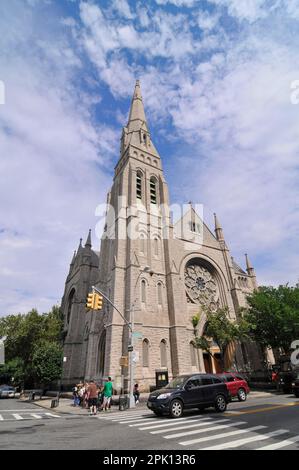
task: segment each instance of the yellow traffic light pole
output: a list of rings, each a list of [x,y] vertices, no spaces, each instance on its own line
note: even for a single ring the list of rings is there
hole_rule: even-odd
[[[92,286],[92,294],[88,295],[91,296],[99,295],[106,299],[109,304],[117,311],[128,327],[130,331],[130,335],[128,348],[128,352],[130,353],[129,376],[130,377],[129,394],[130,401],[129,402],[129,407],[131,408],[135,406],[135,400],[132,401],[133,393],[133,384],[132,386],[133,380],[133,326],[132,319],[131,317],[131,322],[128,322],[126,318],[124,316],[111,300],[99,289],[94,286]],[[130,346],[130,351],[129,349]]]

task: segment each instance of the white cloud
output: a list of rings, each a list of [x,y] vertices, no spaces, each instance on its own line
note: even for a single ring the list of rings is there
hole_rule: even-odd
[[[1,314],[23,312],[35,306],[47,310],[60,299],[63,292],[63,285],[74,246],[81,236],[86,236],[89,227],[94,227],[96,223],[94,212],[96,205],[106,199],[107,176],[99,170],[99,166],[109,163],[113,152],[117,149],[118,132],[104,124],[95,125],[89,107],[100,100],[97,94],[79,93],[73,83],[81,67],[81,59],[63,34],[53,36],[51,30],[39,35],[39,40],[32,42],[31,32],[40,20],[35,10],[15,1],[5,6],[5,14],[0,17],[0,29],[10,16],[10,25],[2,42],[2,54],[0,60],[1,77],[6,85],[6,104],[0,108],[0,144],[1,150],[0,171],[2,175],[0,205],[0,245],[1,283],[0,288]],[[28,21],[23,24],[20,20],[26,17]],[[96,249],[98,241],[94,239]]]

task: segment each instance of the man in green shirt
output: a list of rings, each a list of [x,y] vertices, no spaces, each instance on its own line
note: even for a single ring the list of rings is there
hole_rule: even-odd
[[[109,408],[110,403],[113,391],[113,386],[112,381],[110,375],[108,378],[108,381],[105,382],[103,393],[104,398],[103,403],[103,407],[101,408],[105,410],[104,411],[108,410]]]

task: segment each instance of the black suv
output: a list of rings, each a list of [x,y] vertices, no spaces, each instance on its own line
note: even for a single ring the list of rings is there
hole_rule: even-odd
[[[178,418],[182,416],[184,409],[196,408],[203,409],[211,406],[215,407],[216,411],[221,412],[225,412],[229,398],[229,394],[226,385],[222,382],[220,378],[211,374],[193,374],[179,376],[172,380],[165,388],[152,392],[149,396],[147,404],[148,408],[154,412],[157,416],[167,414],[174,418]]]

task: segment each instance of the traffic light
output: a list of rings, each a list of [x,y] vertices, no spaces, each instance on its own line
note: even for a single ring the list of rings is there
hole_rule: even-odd
[[[94,307],[92,307],[96,310],[101,310],[103,305],[103,298],[100,294],[96,293],[95,295],[94,293]]]
[[[95,294],[93,293],[89,293],[87,298],[87,302],[86,307],[89,309],[94,309],[95,298]]]

